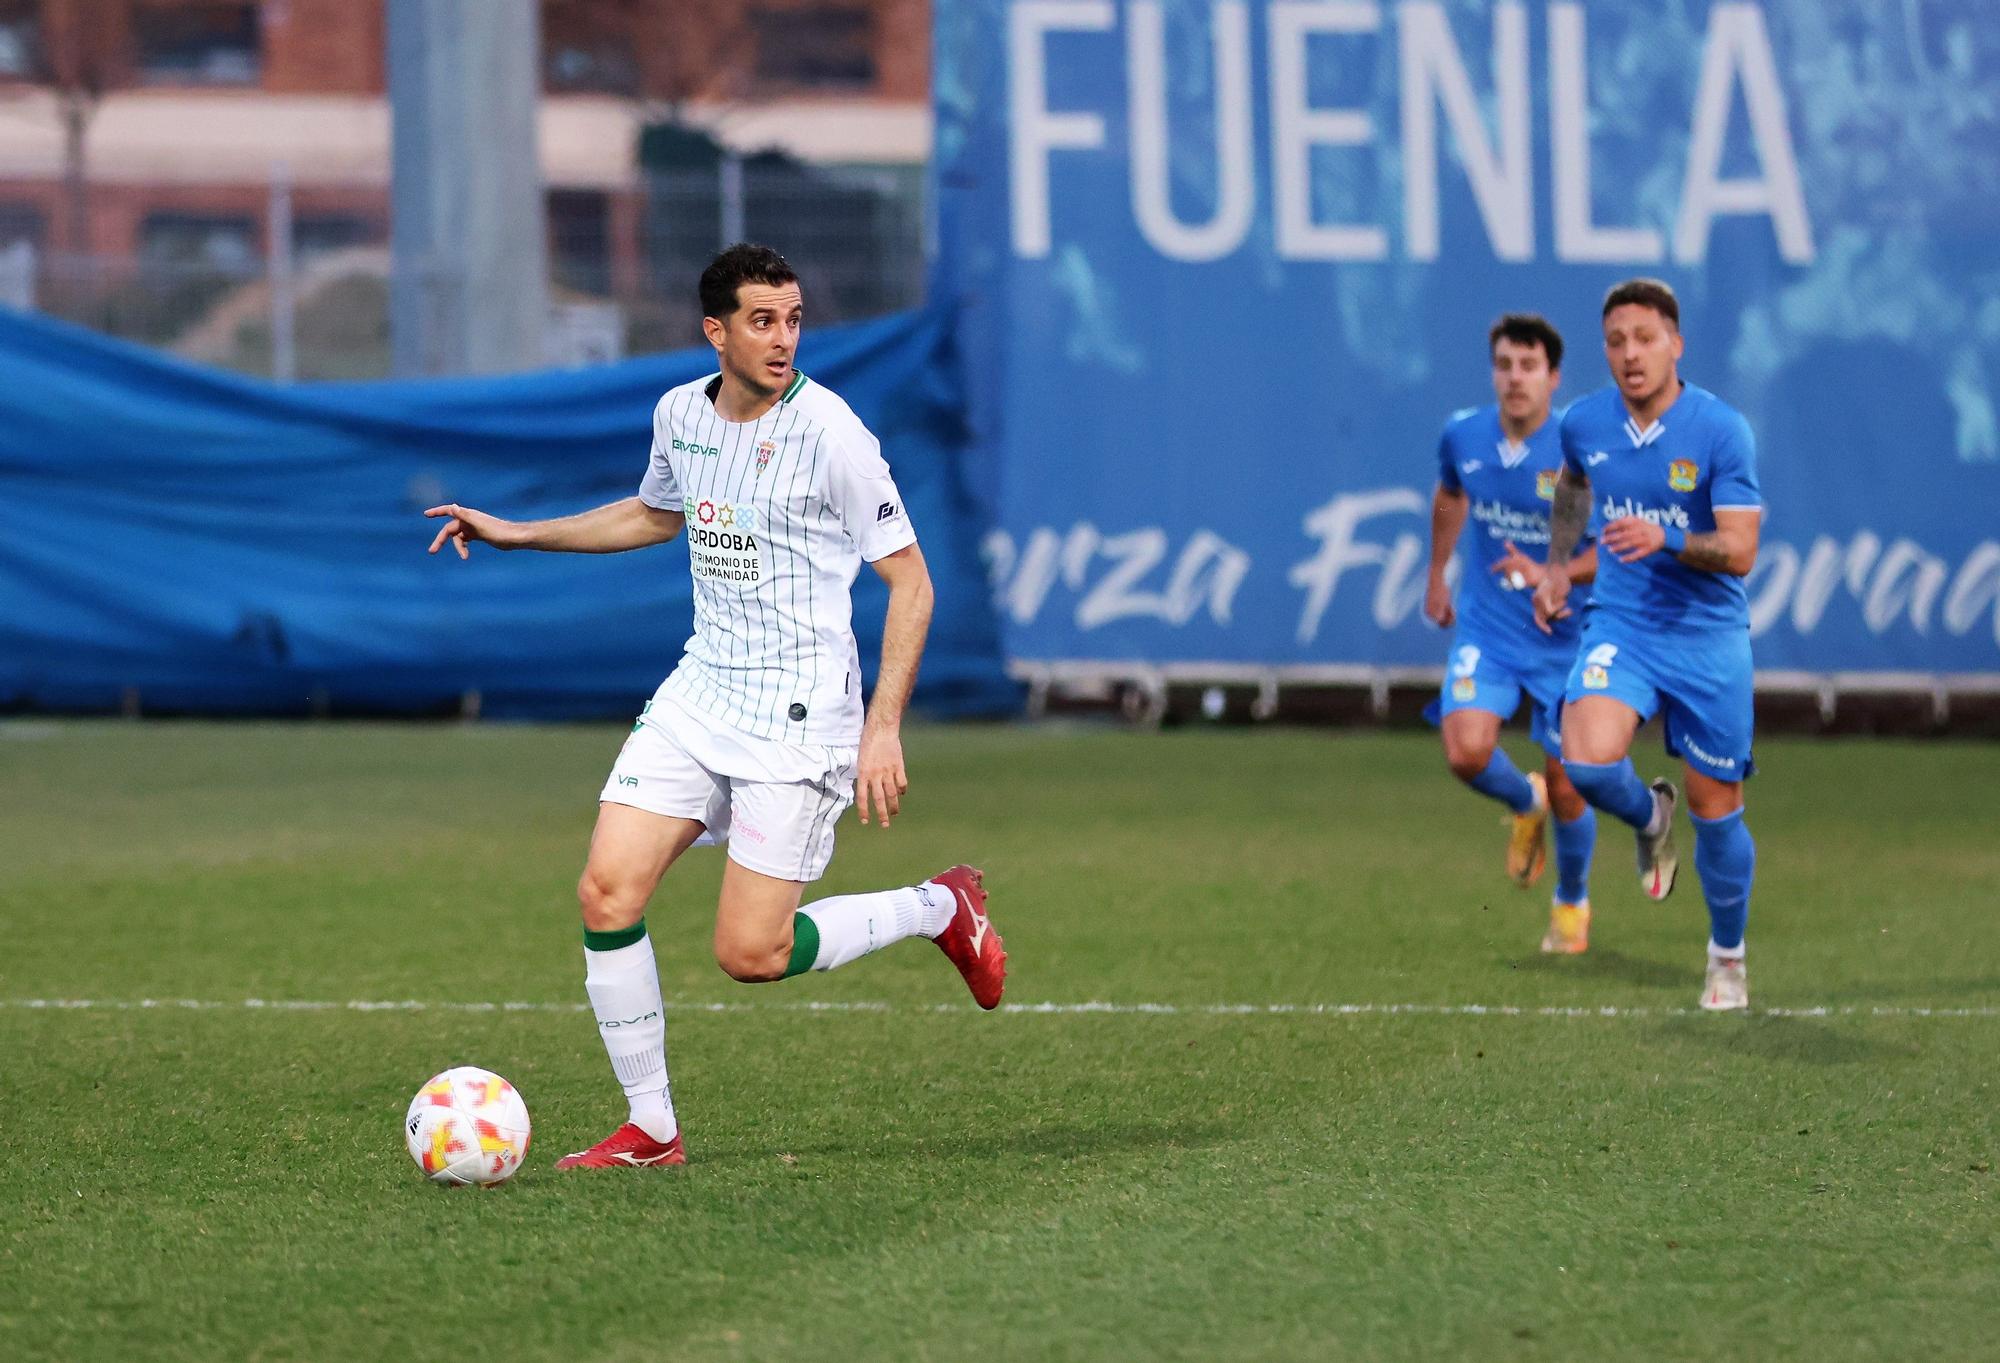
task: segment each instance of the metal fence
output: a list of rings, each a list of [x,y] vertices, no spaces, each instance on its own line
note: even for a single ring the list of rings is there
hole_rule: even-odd
[[[813,325],[867,318],[920,303],[925,269],[922,169],[774,166],[730,157],[715,173],[653,176],[636,194],[637,230],[619,229],[606,195],[557,189],[549,194],[551,309],[547,351],[550,364],[582,364],[701,343],[695,284],[702,267],[722,245],[748,238],[778,245],[800,273]],[[325,242],[293,225],[288,192],[278,184],[263,225],[232,218],[229,229],[159,231],[132,256],[104,257],[38,249],[29,238],[0,239],[0,306],[30,309],[205,363],[280,380],[347,380],[390,375],[390,290],[404,285],[392,269],[384,209],[377,224]],[[289,249],[265,252],[263,242],[289,243]]]
[[[654,175],[647,186],[645,257],[651,271],[649,292],[661,301],[661,320],[669,327],[697,337],[700,317],[693,286],[705,264],[722,246],[749,239],[779,248],[800,275],[808,318],[815,324],[856,320],[916,306],[922,299],[925,271],[921,168],[830,168],[725,156],[714,173]]]

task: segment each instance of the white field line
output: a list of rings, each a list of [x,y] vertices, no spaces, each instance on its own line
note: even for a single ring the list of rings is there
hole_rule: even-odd
[[[1097,1015],[1269,1017],[1482,1017],[1576,1019],[1648,1019],[1703,1015],[1698,1008],[1633,1006],[1525,1006],[1485,1004],[1358,1003],[1191,1004],[1087,1001],[1005,1004],[998,1012],[1010,1015]],[[296,1012],[585,1013],[590,1006],[583,1003],[387,1000],[265,1000],[18,998],[0,1000],[0,1009],[63,1011],[213,1011]],[[970,1013],[975,1010],[964,1004],[916,1005],[880,1001],[710,1002],[668,1001],[668,1011],[687,1013],[736,1013],[743,1012],[911,1014]],[[1794,1018],[1905,1018],[2000,1019],[2000,1007],[1941,1008],[1883,1005],[1755,1008],[1762,1016]]]

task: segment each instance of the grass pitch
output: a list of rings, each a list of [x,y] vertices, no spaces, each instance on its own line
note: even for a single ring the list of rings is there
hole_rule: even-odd
[[[676,1098],[694,1163],[685,1171],[556,1175],[553,1158],[605,1134],[623,1111],[582,1000],[573,882],[619,728],[14,724],[0,726],[0,1352],[8,1359],[1174,1359],[1982,1358],[1997,1338],[1994,1056],[2000,1045],[2000,748],[1941,744],[1767,742],[1751,798],[1761,858],[1749,940],[1754,1017],[1696,1016],[1706,924],[1692,872],[1664,907],[1641,899],[1623,829],[1602,829],[1591,954],[1554,962],[1536,954],[1547,898],[1505,885],[1494,808],[1453,786],[1428,735],[929,729],[910,736],[914,791],[893,830],[847,826],[825,893],[906,883],[963,858],[985,866],[1012,957],[1009,1001],[1157,1009],[974,1012],[942,957],[915,941],[831,975],[754,988],[729,983],[707,954],[719,854],[691,853],[649,914],[663,970]],[[398,1121],[419,1082],[455,1062],[494,1067],[524,1090],[537,1128],[527,1171],[490,1192],[429,1187],[403,1153]],[[251,1008],[247,1001],[421,1001],[426,1009]],[[1364,1003],[1421,1011],[1303,1011]]]

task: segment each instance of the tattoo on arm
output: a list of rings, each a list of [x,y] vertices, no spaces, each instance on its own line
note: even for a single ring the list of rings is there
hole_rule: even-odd
[[[1684,546],[1677,558],[1687,566],[1708,572],[1728,572],[1733,561],[1729,545],[1720,533],[1697,533],[1687,535]]]
[[[1588,524],[1592,497],[1589,481],[1566,468],[1560,475],[1556,486],[1550,518],[1550,541],[1547,561],[1553,565],[1565,565],[1571,557]]]

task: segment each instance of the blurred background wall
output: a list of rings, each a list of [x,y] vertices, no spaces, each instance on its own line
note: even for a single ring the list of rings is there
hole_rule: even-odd
[[[247,373],[284,377],[282,329],[292,330],[290,374],[301,379],[371,378],[391,373],[389,322],[391,127],[387,0],[0,0],[0,300]],[[929,146],[930,4],[923,0],[523,0],[539,7],[539,157],[552,290],[546,357],[562,365],[682,346],[699,339],[691,277],[719,245],[741,237],[782,236],[813,297],[815,324],[875,316],[917,304],[923,283],[923,182]]]

